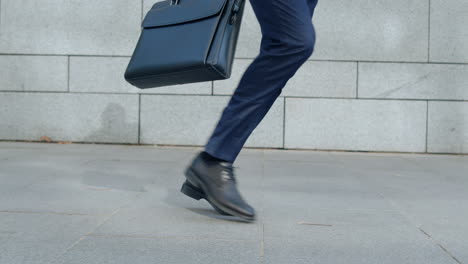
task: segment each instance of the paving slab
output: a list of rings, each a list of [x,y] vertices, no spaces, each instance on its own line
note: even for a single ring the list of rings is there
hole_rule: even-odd
[[[58,257],[83,236],[89,233],[105,219],[105,216],[94,216],[58,214],[46,214],[10,212],[4,212],[0,211],[0,263],[16,264],[23,263],[42,263],[52,263],[53,260]]]
[[[346,211],[316,210],[313,218],[300,224],[292,221],[280,223],[265,223],[265,239],[264,244],[265,259],[264,263],[409,263],[450,263],[457,264],[454,260],[418,230],[413,228],[404,217],[393,211]],[[316,223],[331,225],[329,226],[312,225]]]
[[[260,243],[248,241],[198,239],[159,239],[132,237],[88,237],[62,257],[57,263],[69,264],[78,263],[102,264],[105,263],[122,264],[133,263],[165,263],[169,264],[192,263],[216,264],[221,263],[245,264],[256,263],[260,263]]]
[[[0,129],[0,138],[14,140],[25,140],[38,141],[45,136],[56,141],[123,143],[138,143],[139,97],[135,94],[110,94],[62,93],[9,92],[0,92],[0,118],[2,122],[2,129]]]
[[[290,150],[243,148],[234,165],[240,193],[257,211],[257,221],[249,224],[235,217],[219,215],[205,200],[194,200],[182,194],[179,189],[184,180],[183,170],[203,147],[178,147],[143,145],[29,143],[25,142],[0,142],[0,263],[184,263],[429,263],[458,264],[467,262],[468,213],[468,155],[458,155]]]
[[[147,236],[159,238],[201,238],[260,241],[262,237],[262,228],[261,221],[250,223],[246,223],[236,218],[229,216],[225,217],[220,215],[204,200],[196,201],[180,193],[178,188],[166,188],[164,189],[155,189],[151,192],[146,193],[131,206],[122,209],[117,213],[107,222],[95,231],[95,234],[104,235],[133,236]],[[254,198],[252,206],[259,208],[258,198]]]

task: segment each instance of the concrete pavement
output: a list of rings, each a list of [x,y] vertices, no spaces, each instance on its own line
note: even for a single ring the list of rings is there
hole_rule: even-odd
[[[0,142],[0,264],[35,263],[130,263],[134,264],[145,263],[322,263],[339,264],[364,263],[453,264],[468,263],[468,156],[342,152],[243,149],[235,165],[240,190],[246,200],[257,210],[258,220],[251,224],[217,214],[206,201],[195,201],[178,192],[183,181],[183,169],[200,147],[166,147],[119,145],[63,144]]]

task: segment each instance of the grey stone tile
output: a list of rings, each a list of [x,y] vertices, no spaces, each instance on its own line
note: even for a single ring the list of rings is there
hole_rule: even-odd
[[[395,209],[412,214],[419,212],[429,212],[434,213],[434,208],[437,208],[438,214],[442,214],[447,211],[454,211],[455,208],[461,209],[467,206],[458,202],[467,198],[467,196],[464,191],[467,181],[453,175],[441,175],[434,172],[420,170],[420,172],[390,173],[386,171],[372,177],[363,177],[362,184],[378,192],[385,198],[389,200]]]
[[[151,185],[179,187],[183,180],[183,171],[189,160],[187,151],[180,150],[178,155],[169,149],[165,149],[166,159],[151,159],[151,156],[162,155],[163,151],[143,151],[139,152],[121,148],[96,147],[88,145],[88,151],[78,150],[74,152],[70,151],[50,150],[29,150],[29,154],[17,150],[8,160],[0,160],[0,182],[3,182],[0,186],[0,210],[12,210],[50,212],[89,213],[96,214],[110,212],[127,203],[132,201],[143,192],[151,191]],[[126,152],[127,156],[120,154]]]
[[[434,102],[430,101],[428,108],[428,140],[427,144],[428,152],[453,153],[468,153],[468,131],[465,126],[468,122],[468,102]]]
[[[300,67],[296,73],[288,82],[283,92],[283,96],[302,96],[325,97],[356,97],[357,64],[350,62],[331,62],[307,61]]]
[[[431,2],[431,15],[430,54],[430,61],[455,62],[460,62],[464,63],[468,62],[468,47],[466,44],[468,40],[468,37],[466,29],[468,8],[466,1],[460,0],[451,0],[447,1],[435,0]]]
[[[346,157],[340,157],[340,163],[350,172],[357,175],[356,179],[362,188],[377,193],[388,201],[393,208],[408,215],[423,212],[437,216],[444,212],[451,212],[464,211],[465,203],[458,202],[468,198],[465,187],[468,183],[466,176],[468,164],[464,158],[455,156],[447,157],[440,155],[436,157],[428,154],[422,155],[399,155],[375,156],[369,153],[360,155],[356,154],[350,154]],[[438,208],[438,213],[434,215],[434,208]]]
[[[57,176],[62,177],[73,177],[77,175],[75,171],[80,169],[80,167],[83,163],[82,159],[77,159],[66,157],[62,155],[48,155],[43,152],[21,151],[12,151],[12,154],[8,158],[0,160],[0,164],[2,168],[0,171],[0,181],[3,183],[0,186],[0,190],[5,191],[11,190],[13,186],[24,187],[38,182],[53,181]]]
[[[193,200],[180,193],[179,188],[184,179],[181,165],[189,160],[202,147],[170,147],[0,142],[0,263],[73,263],[77,262],[106,263],[150,262],[173,263],[187,262],[204,263],[312,263],[462,263],[467,260],[466,249],[468,200],[466,171],[468,167],[465,156],[455,155],[288,151],[243,149],[237,161],[240,190],[248,202],[257,210],[258,220],[253,223],[245,223],[217,214],[207,202]]]
[[[333,185],[323,180],[314,180],[312,176],[309,181],[293,179],[296,183],[296,188],[287,187],[274,189],[270,187],[265,187],[265,191],[262,210],[263,218],[267,222],[271,221],[279,226],[285,222],[294,221],[296,223],[302,221],[324,224],[328,224],[324,219],[317,219],[316,214],[322,210],[326,210],[340,212],[354,211],[359,212],[396,211],[385,199],[375,192],[363,188],[359,188],[357,182],[354,187],[351,183]],[[297,186],[302,184],[309,186],[308,190],[303,189],[301,191]]]
[[[51,263],[76,241],[89,232],[91,232],[103,219],[103,217],[76,215],[31,214],[23,213],[10,213],[0,212],[0,251],[0,262],[12,264],[21,263]]]
[[[352,3],[344,4],[338,1],[328,1],[319,3],[316,10],[314,21],[317,33],[317,43],[315,53],[311,58],[333,60],[370,60],[427,61],[428,18],[428,3],[418,1],[404,2],[405,9],[401,9],[404,3],[379,1],[371,3]],[[238,41],[237,58],[254,58],[258,55],[261,41],[261,29],[249,2],[246,2],[244,14]],[[337,30],[333,25],[340,24],[341,29]],[[364,9],[360,8],[363,4],[369,8]],[[375,23],[367,23],[371,20]],[[362,16],[368,18],[363,20]],[[340,21],[336,22],[339,16]]]
[[[418,172],[392,173],[384,172],[380,174],[367,177],[363,177],[362,184],[379,193],[394,209],[398,211],[411,221],[414,226],[421,227],[428,225],[441,223],[442,224],[459,226],[460,232],[464,232],[464,225],[460,224],[466,220],[466,216],[464,212],[468,212],[468,205],[464,202],[468,197],[466,193],[466,175],[441,174],[431,171],[422,170]]]
[[[284,88],[280,96],[303,96],[326,97],[355,97],[356,93],[356,82],[357,70],[356,63],[344,62],[335,62],[307,61],[287,83]],[[237,59],[234,61],[232,77],[228,80],[214,81],[214,94],[232,94],[237,87],[242,75],[253,60],[251,59]]]
[[[445,162],[442,158],[437,159],[429,157],[432,155],[424,155],[429,158],[423,160],[418,158],[418,164],[431,163],[440,165],[440,173],[434,170],[426,170],[427,164],[422,168],[420,172],[407,172],[403,174],[384,174],[377,178],[375,177],[366,179],[366,184],[380,192],[384,198],[388,200],[394,208],[404,215],[414,225],[427,235],[427,238],[440,245],[451,255],[463,263],[467,258],[466,252],[467,238],[467,226],[466,221],[468,209],[468,205],[465,201],[468,199],[468,195],[466,189],[468,182],[466,175],[466,168],[463,170],[455,166],[459,163],[454,159]],[[460,169],[460,174],[453,173],[452,170]],[[450,166],[456,167],[450,170],[445,169]]]
[[[134,151],[130,150],[130,146],[113,146],[73,145],[79,148],[68,145],[60,148],[53,144],[37,144],[31,144],[31,149],[22,148],[18,143],[18,149],[8,149],[12,153],[11,157],[5,160],[0,160],[0,183],[0,210],[79,213],[109,213],[137,198],[140,194],[151,190],[151,185],[175,186],[179,187],[183,179],[182,172],[188,162],[187,158],[191,151],[178,150],[178,155],[173,149],[163,148],[159,150],[146,147],[133,147]],[[158,153],[161,157],[164,152],[167,159],[156,159]],[[0,144],[2,150],[6,148],[5,144]]]
[[[92,236],[86,238],[61,258],[58,263],[111,263],[165,263],[169,264],[190,263],[234,263],[238,264],[243,263],[260,263],[260,242],[245,241],[215,240],[194,238],[184,239],[160,239],[133,237],[98,237]]]
[[[62,162],[70,161],[77,162],[84,162],[101,160],[108,161],[146,161],[158,163],[173,162],[177,162],[186,163],[200,147],[179,147],[161,146],[139,145],[123,145],[101,144],[64,144],[48,143],[30,142],[26,143],[20,142],[0,142],[0,155],[11,160],[39,160],[42,162],[51,162],[58,159]]]
[[[419,204],[409,211],[417,211],[424,208],[432,212],[434,206],[439,207],[438,211],[442,213],[445,209],[450,210],[457,208],[462,208],[466,205],[463,203],[457,205],[458,201],[467,199],[468,195],[465,191],[468,180],[466,177],[467,165],[465,164],[446,163],[434,160],[431,162],[439,164],[440,168],[436,169],[432,166],[423,166],[421,162],[415,163],[420,166],[420,171],[409,171],[397,173],[391,172],[383,172],[380,176],[366,179],[366,183],[373,184],[378,188],[382,194],[391,199],[397,200],[401,200],[405,203]]]
[[[285,149],[278,150],[270,149],[264,151],[264,156],[265,160],[270,161],[290,161],[299,162],[322,163],[329,163],[333,164],[337,162],[334,159],[330,154],[330,152],[318,151],[312,151],[306,150],[308,151],[294,150],[283,150]]]
[[[456,177],[464,178],[466,175],[466,171],[468,171],[468,156],[466,155],[427,154],[423,155],[421,154],[419,155],[415,154],[411,155],[406,155],[402,157],[418,166],[423,171],[433,172],[439,175],[444,177],[452,175]]]
[[[431,219],[430,221],[425,220],[422,225],[421,229],[430,237],[443,247],[460,263],[465,263],[468,259],[468,250],[467,243],[468,231],[468,226],[466,222],[466,214],[463,213],[467,211],[460,211],[464,216],[458,216],[458,220],[454,220],[451,215],[439,220],[435,220]]]
[[[265,222],[265,256],[264,263],[381,263],[457,263],[441,249],[416,228],[409,224],[404,217],[393,211],[337,211],[317,210],[310,213],[312,219],[301,222],[306,224],[298,224],[297,220],[282,223],[281,227],[272,223]],[[313,225],[315,223],[324,223],[332,226]]]
[[[374,263],[385,255],[384,263],[389,263],[393,261],[407,263],[424,263],[428,259],[435,263],[451,263],[450,257],[446,254],[417,229],[416,221],[412,221],[411,217],[400,212],[401,207],[393,206],[394,201],[388,201],[387,194],[399,186],[406,186],[408,182],[394,181],[391,174],[387,174],[372,178],[364,178],[359,174],[340,174],[328,169],[328,173],[322,173],[311,170],[309,181],[298,181],[297,173],[304,170],[298,168],[295,174],[288,177],[288,182],[295,182],[296,186],[309,186],[301,191],[297,190],[285,190],[279,195],[277,190],[271,191],[266,188],[264,213],[265,233],[265,263],[283,263],[289,255],[297,256],[294,263],[310,263],[310,259],[319,260],[324,263],[360,263],[364,260],[368,263]],[[421,188],[427,188],[420,183],[420,189],[413,189],[414,198],[422,202],[428,201],[423,198],[417,198],[417,193],[421,192]],[[289,245],[287,249],[280,247],[280,241]],[[388,248],[392,248],[391,254],[384,254]],[[421,182],[421,177],[414,177],[415,181]],[[324,184],[326,177],[330,179],[328,184]],[[362,174],[366,173],[366,168],[362,168]],[[407,196],[404,201],[413,199]],[[353,248],[348,245],[361,245]],[[369,184],[369,179],[376,184]],[[382,191],[386,196],[379,195]]]
[[[148,191],[148,185],[153,184],[161,185],[170,184],[177,180],[178,184],[182,178],[181,176],[184,168],[181,163],[173,162],[161,162],[138,160],[102,160],[90,161],[86,163],[86,168],[82,172],[82,183],[89,186],[93,186],[97,188],[120,190],[125,191],[144,192]]]
[[[9,181],[1,187],[8,191],[0,193],[0,210],[5,211],[38,212],[47,212],[71,214],[107,214],[112,212],[137,198],[140,192],[128,190],[131,186],[126,186],[127,190],[122,190],[119,184],[119,180],[112,181],[104,186],[98,182],[86,179],[86,175],[82,176],[77,172],[73,178],[69,173],[68,177],[61,178],[63,171],[59,170],[44,169],[40,170],[37,167],[25,165],[25,169],[29,170],[29,174],[35,171],[34,178],[24,173],[9,174],[10,170],[6,168],[7,172],[3,172],[0,176],[3,179],[15,175],[29,181],[26,186],[19,186],[19,182],[13,182]]]
[[[333,99],[322,99],[286,98],[285,143],[286,148],[334,149],[351,150],[396,151],[425,151],[426,102],[413,101]]]
[[[466,194],[466,179],[463,186],[457,185],[455,181],[450,178],[444,177],[437,178],[432,175],[422,174],[419,178],[415,175],[392,177],[394,180],[387,182],[388,186],[383,186],[379,187],[382,191],[383,195],[393,203],[395,208],[402,212],[418,226],[423,226],[439,225],[439,232],[442,226],[458,226],[461,233],[466,231],[466,213],[468,210],[468,206],[465,202],[468,198]],[[398,186],[398,184],[407,184],[407,186]],[[424,183],[421,183],[421,179],[424,179]]]
[[[2,70],[0,73],[0,90],[21,91],[67,91],[67,83],[68,75],[67,71],[68,63],[67,57],[63,56],[24,56],[2,55],[0,57],[0,67]]]
[[[142,109],[141,114],[141,143],[200,145],[204,145],[207,141],[222,113],[223,108],[228,104],[229,96],[181,96],[159,95],[143,95],[141,105]],[[283,109],[282,100],[277,100],[269,112],[252,134],[247,141],[244,146],[249,147],[278,147],[282,145],[282,141]]]
[[[58,2],[51,0],[42,1],[39,6],[29,0],[3,0],[1,12],[2,21],[1,25],[0,50],[5,53],[63,54],[131,55],[139,33],[141,18],[141,3],[127,0],[79,1],[81,2],[65,1]]]
[[[390,153],[362,153],[342,152],[344,153],[334,152],[336,153],[330,154],[341,166],[349,170],[361,173],[365,173],[376,176],[384,172],[395,173],[417,172],[421,171],[421,167],[405,159],[398,154]]]
[[[75,92],[103,92],[126,93],[137,93],[139,89],[126,82],[124,78],[124,73],[129,60],[129,58],[123,57],[94,57],[72,56],[70,59],[70,91]]]
[[[305,214],[304,210],[334,209],[339,210],[391,210],[388,204],[378,192],[367,186],[362,182],[361,178],[363,173],[359,171],[353,171],[348,168],[333,164],[321,163],[311,163],[287,161],[266,161],[264,172],[265,173],[263,186],[264,192],[264,210],[267,215],[264,217],[269,217],[268,212],[277,215],[284,213],[295,216]]]
[[[150,191],[146,193],[137,201],[127,208],[123,208],[108,221],[96,230],[94,234],[101,235],[134,236],[148,236],[161,238],[165,237],[180,238],[196,238],[217,239],[240,240],[259,241],[261,238],[262,230],[261,221],[250,223],[246,223],[234,217],[220,215],[204,200],[197,201],[186,196],[180,192],[180,186],[183,181],[181,176],[179,176],[180,183],[175,186],[168,187],[168,184],[163,184],[156,186]],[[259,197],[253,197],[250,202],[254,208],[259,208]]]
[[[0,118],[5,128],[0,130],[0,138],[5,139],[38,140],[43,136],[47,136],[55,141],[107,142],[112,143],[120,142],[133,143],[138,142],[138,95],[73,94],[33,93],[14,93],[2,92],[0,96]]]
[[[428,22],[429,2],[413,0],[409,1],[400,0],[396,1],[389,1],[381,0],[369,2],[364,0],[343,2],[336,0],[319,2],[315,11],[314,22],[317,33],[317,41],[315,51],[311,58],[316,59],[338,60],[393,61],[427,61],[428,37]]]
[[[0,160],[8,159],[11,155],[7,152],[5,151],[0,150]]]
[[[130,84],[124,79],[124,74],[130,58],[123,57],[80,57],[73,56],[71,58],[70,73],[71,77],[70,82],[70,90],[80,92],[93,92],[128,93],[156,93],[179,94],[211,94],[211,82],[203,82],[165,87],[158,87],[151,89],[140,89]]]
[[[430,64],[386,63],[359,63],[359,92],[358,97],[365,98],[392,98],[415,99],[440,99],[463,100],[468,99],[468,65]]]

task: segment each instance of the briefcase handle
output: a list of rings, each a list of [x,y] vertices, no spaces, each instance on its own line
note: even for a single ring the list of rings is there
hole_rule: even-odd
[[[233,24],[236,22],[237,18],[237,14],[240,10],[240,5],[242,0],[236,0],[233,6],[230,17],[229,24]],[[170,5],[178,5],[180,0],[170,0]]]
[[[235,12],[237,12],[239,8],[240,2],[242,0],[237,0],[235,3]],[[170,0],[170,5],[175,5],[179,4],[179,1],[181,0]]]

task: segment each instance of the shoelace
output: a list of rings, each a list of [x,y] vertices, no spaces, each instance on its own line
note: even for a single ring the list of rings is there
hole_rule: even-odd
[[[235,171],[236,169],[240,167],[234,166],[230,165],[232,164],[226,163],[220,163],[222,169],[221,173],[223,180],[234,180],[232,181],[236,182],[235,175],[234,177]]]

